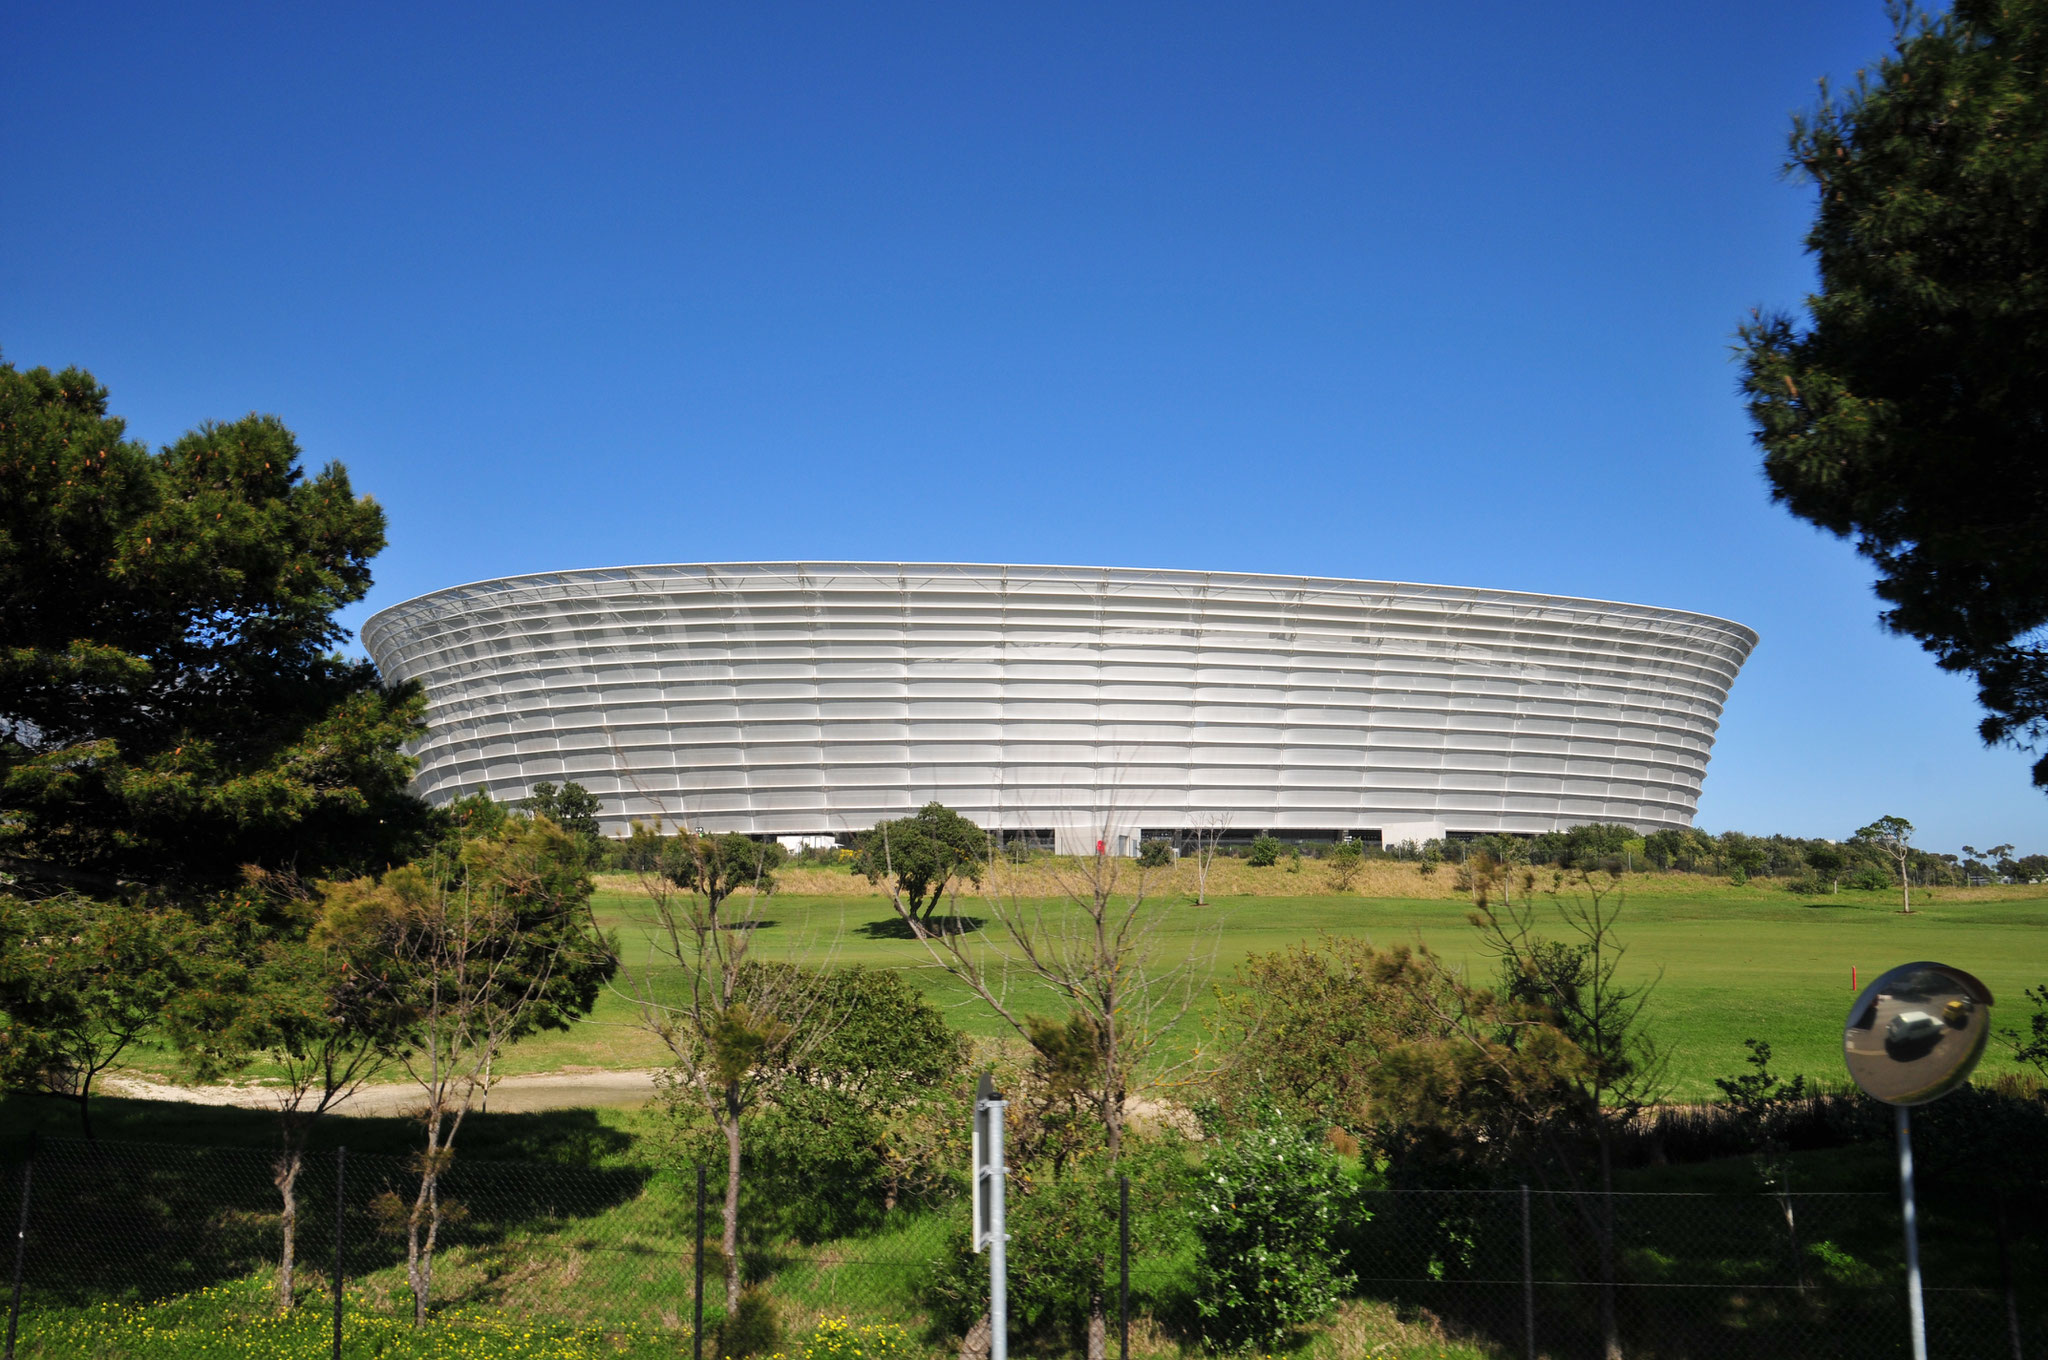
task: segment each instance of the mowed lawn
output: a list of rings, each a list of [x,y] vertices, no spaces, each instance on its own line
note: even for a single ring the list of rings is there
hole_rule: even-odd
[[[1861,891],[1805,898],[1763,883],[1741,888],[1658,875],[1631,881],[1621,919],[1625,977],[1656,985],[1649,1007],[1653,1031],[1670,1056],[1670,1099],[1686,1100],[1714,1095],[1713,1078],[1742,1070],[1746,1037],[1770,1041],[1779,1072],[1840,1079],[1840,1031],[1849,1003],[1852,964],[1865,982],[1887,966],[1931,958],[1973,971],[1991,987],[1999,1003],[1998,1024],[2023,1024],[2025,986],[2048,984],[2048,896],[1937,894],[1909,917],[1898,914],[1896,898]],[[1223,897],[1205,908],[1168,904],[1150,950],[1157,966],[1194,965],[1193,1010],[1169,1043],[1178,1052],[1207,1041],[1219,988],[1229,988],[1244,958],[1331,933],[1359,935],[1383,945],[1421,941],[1482,979],[1495,971],[1461,901],[1324,895]],[[899,969],[944,1008],[956,1027],[980,1036],[1004,1033],[994,1016],[932,965],[922,945],[901,935],[885,898],[777,895],[764,903],[754,949],[763,958]],[[664,1047],[639,1025],[633,993],[672,984],[650,944],[648,902],[635,893],[600,893],[596,910],[634,962],[591,1017],[567,1033],[537,1036],[517,1046],[500,1069],[507,1073],[658,1066]],[[1018,1009],[1057,1013],[1053,999],[1034,994],[1027,975],[1013,974],[1011,992]],[[2007,1070],[2011,1062],[1995,1043],[1983,1071]],[[987,903],[963,897],[962,914],[986,918]],[[1543,920],[1559,937],[1569,937],[1546,905]]]

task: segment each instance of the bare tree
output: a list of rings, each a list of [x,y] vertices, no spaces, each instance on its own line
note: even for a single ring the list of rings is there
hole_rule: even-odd
[[[738,1308],[742,1275],[739,1233],[741,1172],[745,1129],[775,1089],[831,1031],[819,973],[787,962],[763,963],[752,956],[781,847],[736,835],[713,836],[684,833],[664,842],[659,870],[639,874],[646,905],[641,925],[652,943],[648,958],[627,968],[621,988],[638,1009],[641,1024],[668,1047],[674,1063],[667,1093],[708,1119],[724,1140],[726,1164],[721,1230],[727,1316]]]
[[[1199,947],[1178,963],[1160,964],[1159,935],[1168,917],[1166,899],[1153,896],[1146,866],[1098,850],[1092,855],[1058,858],[1033,868],[1050,877],[1057,896],[1051,901],[1021,896],[1021,877],[991,852],[983,890],[995,927],[977,932],[930,930],[898,887],[890,889],[893,907],[935,965],[959,981],[1031,1047],[1100,1124],[1111,1162],[1120,1155],[1134,1095],[1188,1078],[1202,1064],[1202,1049],[1176,1059],[1161,1054],[1160,1043],[1187,1014],[1201,966]],[[1090,1298],[1087,1360],[1104,1360],[1107,1326],[1099,1288]],[[1063,1021],[1030,1012],[1012,988],[1021,984],[1066,1012]],[[1095,843],[1104,848],[1112,839],[1112,821],[1106,817]],[[885,838],[879,849],[886,866],[889,849]]]
[[[1207,905],[1206,889],[1209,871],[1218,852],[1221,839],[1229,831],[1233,816],[1228,812],[1191,814],[1190,821],[1194,844],[1193,859],[1197,881],[1196,906]]]
[[[1564,1178],[1599,1250],[1601,1318],[1609,1360],[1621,1356],[1615,1307],[1616,1245],[1613,1205],[1614,1145],[1663,1089],[1669,1060],[1649,1036],[1644,1014],[1657,982],[1623,983],[1619,974],[1626,951],[1617,931],[1626,899],[1614,877],[1582,872],[1570,879],[1559,873],[1546,893],[1568,938],[1546,939],[1538,930],[1534,871],[1481,852],[1470,857],[1475,908],[1472,919],[1501,963],[1503,996],[1554,1026],[1575,1046],[1584,1061],[1558,1069],[1566,1080],[1528,1113],[1534,1134],[1549,1148],[1548,1166]],[[1564,1140],[1576,1128],[1591,1137],[1598,1194],[1590,1195],[1579,1162]]]

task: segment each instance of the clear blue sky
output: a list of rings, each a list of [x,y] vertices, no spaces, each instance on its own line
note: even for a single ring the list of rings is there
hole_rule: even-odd
[[[310,463],[339,459],[391,515],[370,609],[454,582],[530,570],[637,562],[796,558],[951,559],[1190,567],[1433,581],[1596,596],[1707,610],[1757,627],[1764,641],[1734,690],[1699,814],[1702,826],[1841,836],[1883,812],[1909,816],[1936,849],[2006,840],[2048,850],[2047,807],[2018,754],[1980,748],[1970,688],[1876,625],[1869,570],[1850,551],[1769,505],[1734,389],[1731,334],[1751,305],[1794,306],[1811,281],[1800,244],[1810,193],[1777,175],[1790,113],[1885,49],[1879,0],[1720,0],[1703,4],[1133,5],[104,6],[16,1],[0,17],[0,119],[9,166],[0,214],[0,345],[13,363],[90,366],[139,436],[162,443],[201,420],[275,411],[298,432]]]

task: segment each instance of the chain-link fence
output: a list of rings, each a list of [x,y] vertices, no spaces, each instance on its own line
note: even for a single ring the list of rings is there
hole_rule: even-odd
[[[1360,1291],[1427,1314],[1502,1356],[1759,1357],[1910,1357],[1899,1200],[1890,1194],[1631,1193],[1575,1194],[1510,1189],[1503,1191],[1367,1191],[1352,1247]],[[2048,1267],[2033,1218],[2021,1233],[2000,1205],[1980,1200],[1922,1196],[1922,1250],[1930,1355],[1948,1357],[2048,1356]]]
[[[168,1327],[275,1330],[288,1317],[294,1334],[389,1335],[397,1325],[596,1338],[623,1353],[717,1356],[728,1309],[717,1186],[703,1205],[704,1247],[699,1255],[699,1178],[687,1173],[455,1159],[427,1188],[415,1160],[323,1150],[306,1154],[292,1183],[289,1216],[278,1156],[255,1150],[46,1140],[0,1178],[0,1214],[23,1216],[15,1257],[20,1283],[9,1311],[20,1357],[98,1354],[127,1349],[123,1335]],[[746,1289],[771,1281],[780,1325],[799,1328],[828,1317],[910,1317],[913,1278],[936,1255],[938,1224],[929,1215],[906,1215],[892,1229],[859,1241],[815,1245],[742,1239]],[[289,1279],[283,1266],[288,1216],[292,1251]]]
[[[20,1357],[150,1355],[180,1329],[254,1339],[193,1354],[329,1354],[400,1355],[392,1338],[436,1329],[502,1336],[581,1336],[603,1344],[589,1354],[718,1357],[776,1344],[773,1330],[747,1332],[747,1304],[729,1318],[717,1182],[701,1202],[695,1173],[455,1160],[426,1194],[415,1162],[321,1151],[307,1154],[292,1187],[293,1261],[288,1293],[282,1270],[286,1218],[277,1157],[247,1149],[47,1141],[0,1176],[0,1222],[27,1225],[15,1244],[8,1328]],[[1509,1190],[1363,1191],[1338,1240],[1357,1298],[1438,1345],[1438,1351],[1357,1343],[1358,1355],[1463,1353],[1499,1357],[1670,1357],[1909,1356],[1897,1198],[1884,1194],[1570,1194]],[[764,1300],[784,1336],[833,1318],[898,1326],[913,1347],[951,1355],[961,1342],[929,1295],[940,1266],[960,1273],[965,1204],[892,1210],[863,1236],[813,1244],[761,1230],[741,1237],[746,1297]],[[2038,1202],[1926,1192],[1921,1211],[1930,1354],[1935,1357],[2048,1357],[2048,1267]],[[1181,1352],[1194,1341],[1191,1241],[1166,1249],[1153,1237],[1131,1261],[1102,1261],[1109,1353],[1130,1333],[1139,1353]],[[529,1354],[511,1345],[445,1354]],[[1126,1277],[1134,1318],[1120,1317]]]

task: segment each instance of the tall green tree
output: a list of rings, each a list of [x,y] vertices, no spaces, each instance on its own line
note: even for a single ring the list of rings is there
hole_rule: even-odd
[[[68,892],[28,900],[0,893],[0,1084],[60,1098],[76,1105],[85,1137],[92,1139],[91,1102],[96,1080],[157,1024],[167,1002],[190,983],[195,927],[185,912],[118,901],[97,901]]]
[[[1909,873],[1914,852],[1910,843],[1916,829],[1908,819],[1888,814],[1861,828],[1854,834],[1853,841],[1880,854],[1894,869],[1902,891],[1902,914],[1911,914]]]
[[[594,848],[603,835],[598,816],[602,809],[602,802],[597,796],[575,781],[568,781],[558,787],[550,781],[534,784],[531,795],[519,805],[530,814],[546,817],[571,834]]]
[[[354,492],[338,463],[306,476],[293,434],[272,415],[204,425],[155,453],[127,436],[102,387],[84,370],[19,370],[0,362],[0,860],[16,875],[105,892],[125,880],[182,890],[230,887],[249,863],[319,874],[381,867],[415,849],[427,811],[405,791],[412,767],[400,744],[418,731],[424,706],[416,691],[382,689],[370,664],[338,657],[336,611],[361,599],[370,584],[369,559],[385,545],[382,509]]]
[[[1894,49],[1847,97],[1829,97],[1793,126],[1789,168],[1816,186],[1817,214],[1806,240],[1821,277],[1804,325],[1787,315],[1759,315],[1743,328],[1744,390],[1774,497],[1797,515],[1855,543],[1876,564],[1885,624],[1920,641],[1944,668],[1974,676],[1984,708],[1983,738],[2037,751],[2048,735],[2048,553],[2048,0],[1957,0],[1945,14],[1929,17],[1907,4],[1897,10]],[[2048,755],[2033,767],[2034,783],[2048,788]]]

